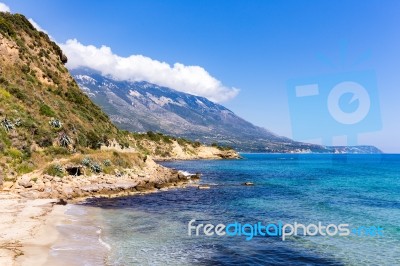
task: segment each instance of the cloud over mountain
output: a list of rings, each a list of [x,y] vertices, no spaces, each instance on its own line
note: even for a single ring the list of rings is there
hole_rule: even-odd
[[[75,39],[71,39],[60,45],[68,57],[68,61],[67,68],[74,69],[80,67],[89,67],[98,71],[103,75],[110,76],[117,80],[140,81],[147,81],[162,86],[173,88],[177,90],[199,96],[202,96],[216,102],[221,102],[229,100],[235,97],[238,93],[239,89],[225,86],[218,80],[212,76],[203,68],[199,66],[187,66],[180,63],[176,63],[172,66],[165,62],[161,62],[142,55],[133,55],[126,57],[122,57],[117,55],[112,52],[111,48],[103,45],[99,48],[92,45],[84,45]]]
[[[41,27],[40,26],[39,24],[35,22],[32,18],[29,18],[28,21],[39,31],[41,31],[47,34],[49,33]]]
[[[11,12],[10,7],[5,4],[1,2],[0,3],[0,12]]]

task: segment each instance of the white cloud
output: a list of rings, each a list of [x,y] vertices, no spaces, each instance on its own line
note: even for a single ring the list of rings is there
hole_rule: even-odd
[[[0,3],[0,12],[11,12],[10,8],[5,4],[1,2]]]
[[[47,34],[48,34],[47,31],[46,31],[41,27],[31,18],[29,18],[28,21],[39,31],[41,31]]]
[[[99,71],[104,75],[108,75],[118,80],[139,81],[145,81],[159,85],[169,87],[184,92],[205,97],[216,102],[221,102],[229,100],[235,97],[238,93],[240,89],[226,87],[220,81],[213,77],[203,68],[199,66],[186,66],[180,63],[176,63],[172,66],[165,62],[161,62],[142,55],[132,55],[128,57],[122,57],[115,54],[111,51],[110,47],[104,46],[98,48],[92,45],[83,45],[75,39],[71,40],[67,40],[65,44],[59,44],[68,58],[67,68],[74,69],[80,67],[88,67]]]

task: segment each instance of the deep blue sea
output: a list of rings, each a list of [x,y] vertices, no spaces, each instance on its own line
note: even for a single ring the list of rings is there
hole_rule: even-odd
[[[106,258],[106,265],[400,265],[400,155],[386,155],[248,154],[242,154],[243,160],[184,161],[162,162],[166,166],[193,173],[202,172],[201,183],[210,185],[210,189],[202,190],[192,187],[117,199],[90,200],[81,208],[91,209],[92,222],[101,228],[101,239],[109,249]],[[225,236],[207,236],[203,233],[198,236],[188,234],[188,222],[193,219],[197,220],[193,224],[221,224],[228,225],[233,223],[248,224],[292,224],[296,223],[330,225],[347,224],[351,232],[349,236],[309,235],[288,236],[284,242],[280,236],[255,236],[250,240],[246,240],[246,235]],[[243,182],[253,182],[255,186],[243,186]]]

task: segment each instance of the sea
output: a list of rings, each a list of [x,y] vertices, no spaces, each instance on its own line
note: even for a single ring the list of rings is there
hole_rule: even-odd
[[[195,186],[135,196],[107,199],[92,199],[77,205],[71,205],[68,210],[69,222],[59,225],[60,239],[52,248],[51,256],[54,261],[63,261],[67,265],[367,265],[400,265],[400,155],[382,154],[367,155],[323,154],[242,154],[243,160],[205,160],[161,162],[165,166],[192,173],[200,172],[202,176],[200,183],[210,189],[199,189]]]

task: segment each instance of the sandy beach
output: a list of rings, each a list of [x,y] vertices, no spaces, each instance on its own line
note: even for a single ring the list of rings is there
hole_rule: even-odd
[[[46,265],[46,263],[51,246],[57,239],[59,233],[56,228],[56,225],[62,222],[65,218],[64,214],[67,207],[60,205],[54,205],[59,200],[53,199],[27,199],[14,194],[1,192],[0,195],[0,252],[0,265],[8,266],[27,265],[31,266],[40,265]]]

